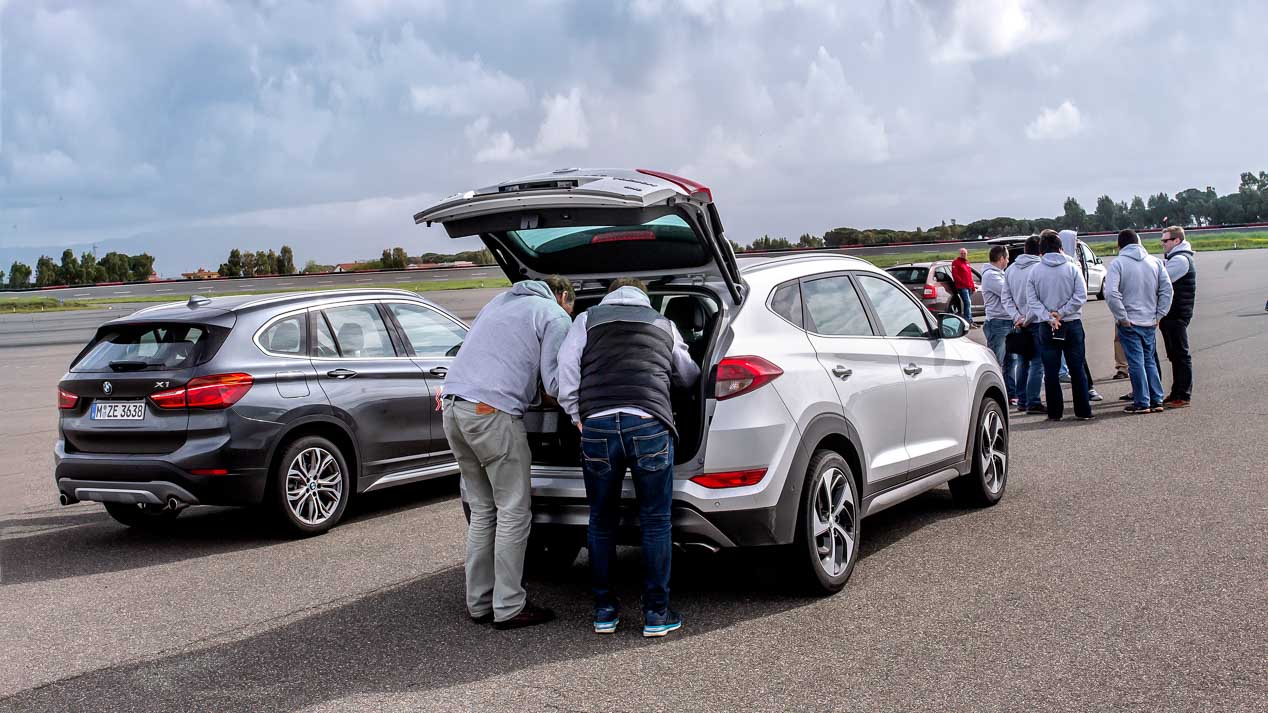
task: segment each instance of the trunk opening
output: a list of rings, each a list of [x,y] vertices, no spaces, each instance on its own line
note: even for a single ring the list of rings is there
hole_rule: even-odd
[[[680,464],[693,460],[702,447],[705,429],[707,390],[712,382],[709,361],[722,321],[717,297],[708,290],[669,286],[649,286],[652,307],[675,323],[687,344],[693,360],[701,367],[701,378],[691,389],[672,389],[671,398],[679,439],[675,451],[675,463]],[[534,465],[581,468],[580,434],[560,407],[543,405],[529,409],[524,418]],[[578,292],[574,317],[600,302],[605,291],[588,291]]]

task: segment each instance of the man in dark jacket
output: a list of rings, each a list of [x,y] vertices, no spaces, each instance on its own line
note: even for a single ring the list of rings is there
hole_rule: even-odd
[[[1165,266],[1173,288],[1173,299],[1168,313],[1160,320],[1159,325],[1168,359],[1172,365],[1172,383],[1169,396],[1164,400],[1164,408],[1185,408],[1190,405],[1193,378],[1192,359],[1189,347],[1187,329],[1193,314],[1196,297],[1196,265],[1192,246],[1186,241],[1183,228],[1179,226],[1171,226],[1164,230],[1161,240],[1164,251]]]
[[[588,546],[595,600],[594,631],[601,634],[614,633],[619,622],[618,604],[611,586],[610,570],[615,557],[615,536],[620,514],[622,484],[627,466],[630,470],[638,503],[644,565],[643,636],[660,637],[682,627],[681,615],[669,608],[668,594],[671,563],[671,510],[675,432],[670,395],[671,383],[681,388],[694,384],[701,375],[675,325],[652,307],[644,285],[636,279],[614,280],[604,301],[583,313],[572,326],[559,353],[559,403],[582,431],[583,474],[590,507]]]
[[[959,297],[964,318],[969,322],[971,329],[974,325],[972,314],[972,295],[977,287],[975,283],[972,270],[968,260],[968,251],[964,248],[960,248],[958,257],[952,262],[952,275],[953,283]]]

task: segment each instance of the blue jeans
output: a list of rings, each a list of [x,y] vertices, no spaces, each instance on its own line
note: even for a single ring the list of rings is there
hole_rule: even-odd
[[[1009,398],[1019,398],[1016,388],[1014,376],[1011,369],[1007,368],[1008,362],[1008,356],[1006,350],[1006,339],[1013,328],[1013,322],[1008,319],[988,319],[984,325],[984,333],[988,346],[994,354],[1004,373],[1006,388]]]
[[[628,466],[631,473],[638,507],[644,569],[643,610],[663,612],[667,609],[672,555],[671,518],[674,442],[665,424],[654,418],[643,418],[626,413],[584,419],[581,441],[584,480],[590,508],[588,542],[595,607],[617,605],[611,584],[611,569],[616,553],[616,534],[620,520],[622,482]]]
[[[1162,405],[1163,393],[1156,354],[1156,327],[1126,326],[1116,325],[1118,337],[1128,364],[1128,371],[1132,386],[1133,402],[1137,408],[1143,408]]]
[[[1015,389],[1019,399],[1019,406],[1026,408],[1036,407],[1042,404],[1040,393],[1043,387],[1044,379],[1041,345],[1039,341],[1037,324],[1024,327],[1025,331],[1030,334],[1034,344],[1034,356],[1027,358],[1019,354],[1012,354],[1012,368],[1015,372]]]
[[[1081,320],[1063,322],[1062,331],[1066,337],[1062,340],[1054,339],[1053,330],[1047,322],[1038,324],[1039,338],[1044,368],[1047,414],[1050,419],[1060,419],[1063,415],[1064,399],[1058,375],[1063,356],[1070,367],[1071,387],[1075,416],[1088,418],[1092,415],[1089,398],[1087,375],[1085,368],[1085,334]]]
[[[972,306],[971,298],[973,291],[967,288],[959,288],[958,291],[960,298],[963,315],[963,317],[973,325]]]

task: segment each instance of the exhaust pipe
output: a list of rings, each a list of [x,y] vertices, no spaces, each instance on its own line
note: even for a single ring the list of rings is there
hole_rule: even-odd
[[[59,492],[59,501],[60,505],[65,506],[77,503],[80,501],[64,492]]]
[[[173,511],[179,511],[187,505],[174,496],[169,496],[166,502],[166,509]]]

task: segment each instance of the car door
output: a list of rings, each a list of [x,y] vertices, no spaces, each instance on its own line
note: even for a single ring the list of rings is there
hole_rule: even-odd
[[[348,423],[356,438],[361,460],[361,486],[370,487],[380,479],[406,473],[423,465],[428,457],[433,415],[433,401],[425,374],[393,339],[378,302],[360,301],[329,306],[313,311],[315,353],[313,359],[319,383],[330,401],[333,410]]]
[[[872,316],[899,359],[906,386],[905,440],[911,472],[920,472],[963,457],[971,407],[966,362],[946,340],[931,337],[932,327],[926,311],[919,306],[901,286],[880,275],[859,273],[855,277],[867,300]]]
[[[418,302],[400,301],[388,301],[384,303],[390,318],[403,338],[404,345],[413,362],[425,376],[428,390],[432,397],[430,431],[426,447],[427,453],[426,464],[454,460],[444,433],[439,398],[447,372],[464,340],[468,330],[460,321],[430,306]]]
[[[1106,270],[1103,262],[1091,249],[1087,244],[1081,241],[1077,243],[1081,261],[1086,266],[1087,286],[1088,295],[1098,295],[1101,291]]]
[[[896,354],[888,342],[874,331],[863,303],[849,275],[840,273],[821,277],[805,278],[801,283],[805,327],[822,367],[829,375],[836,390],[846,417],[859,433],[866,462],[866,479],[870,483],[902,477],[907,471],[909,457],[904,443],[905,425],[907,416],[906,389]]]

